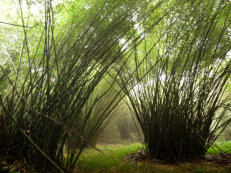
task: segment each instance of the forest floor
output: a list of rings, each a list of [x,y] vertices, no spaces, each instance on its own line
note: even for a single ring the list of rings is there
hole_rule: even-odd
[[[168,172],[177,173],[231,173],[231,141],[224,143],[218,143],[219,148],[215,147],[209,149],[205,160],[195,162],[191,163],[167,164],[163,164],[156,160],[148,158],[141,159],[137,159],[142,150],[140,149],[142,148],[141,144],[107,145],[100,145],[96,146],[104,153],[99,152],[94,149],[86,149],[84,153],[82,154],[78,163],[77,164],[75,172],[86,173],[170,173]],[[224,151],[228,151],[228,153],[219,152],[221,148]]]
[[[84,151],[80,157],[79,161],[77,163],[74,173],[170,173],[231,173],[231,141],[223,143],[216,143],[216,146],[210,148],[208,151],[204,160],[199,161],[191,163],[165,164],[155,159],[153,159],[145,155],[143,151],[142,145],[139,143],[123,142],[123,144],[99,144],[96,146],[102,153],[92,148],[89,148]],[[13,167],[9,167],[11,171],[6,171],[4,172],[17,173],[22,173],[13,168],[17,168],[17,166],[23,167],[21,161],[20,163],[13,165]]]

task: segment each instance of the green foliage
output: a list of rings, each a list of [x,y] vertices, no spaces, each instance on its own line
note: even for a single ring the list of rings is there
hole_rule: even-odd
[[[65,29],[58,34],[55,31],[55,26],[52,6],[50,1],[46,1],[44,5],[45,11],[45,18],[41,26],[42,30],[35,28],[22,27],[24,36],[21,52],[17,61],[14,75],[7,75],[7,83],[9,88],[5,95],[1,91],[0,100],[0,111],[1,129],[0,134],[4,141],[1,141],[1,154],[6,155],[10,155],[16,159],[21,158],[25,158],[29,165],[32,165],[36,170],[45,171],[56,169],[61,172],[72,172],[76,162],[86,146],[94,147],[91,143],[93,142],[106,119],[117,105],[121,99],[121,94],[113,92],[114,79],[111,83],[105,85],[106,73],[110,70],[111,66],[121,59],[123,53],[118,45],[118,40],[130,30],[132,26],[129,21],[129,11],[121,10],[123,11],[117,15],[118,9],[123,3],[116,5],[102,2],[100,7],[96,3],[91,6],[92,10],[87,12],[76,21],[71,21]],[[25,19],[22,12],[22,4],[20,4],[21,18],[23,25],[25,25]],[[6,69],[1,68],[1,73],[7,73]],[[32,35],[34,31],[39,31],[41,32],[33,36]],[[103,84],[105,88],[97,88]]]
[[[84,150],[88,146],[93,147],[99,133],[107,125],[111,115],[117,111],[119,102],[124,99],[139,122],[144,135],[148,153],[164,160],[192,160],[197,157],[203,156],[210,145],[229,123],[231,117],[226,117],[230,105],[223,98],[230,74],[230,59],[226,57],[230,50],[230,4],[229,0],[209,1],[183,1],[111,0],[69,0],[55,3],[49,0],[43,2],[23,0],[16,2],[17,10],[4,11],[3,17],[8,18],[10,23],[5,23],[0,32],[0,119],[1,155],[11,155],[17,159],[23,158],[38,171],[47,171],[56,169],[62,172],[72,172],[77,161]],[[32,12],[35,7],[39,7],[38,13]],[[112,164],[109,159],[104,163]],[[11,3],[4,0],[5,5]]]
[[[129,62],[120,74],[119,82],[130,103],[132,112],[139,122],[143,131],[145,143],[149,154],[159,159],[172,162],[185,161],[190,161],[204,157],[206,151],[224,129],[231,122],[229,110],[230,102],[223,97],[231,72],[230,59],[227,59],[227,54],[230,50],[231,41],[228,36],[230,23],[230,3],[207,1],[203,3],[196,1],[195,7],[188,4],[177,4],[185,10],[179,12],[178,7],[174,8],[174,4],[169,5],[169,9],[173,8],[161,22],[157,26],[163,29],[156,33],[158,39],[154,38],[154,42],[152,46],[145,44],[142,53],[140,48],[134,49],[134,54],[133,65]],[[150,37],[154,34],[150,34],[145,37],[143,42],[149,42]]]

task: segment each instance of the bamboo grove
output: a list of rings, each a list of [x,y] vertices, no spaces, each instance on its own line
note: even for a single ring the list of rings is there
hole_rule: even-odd
[[[203,158],[207,150],[231,121],[230,112],[229,82],[231,71],[231,59],[230,55],[231,47],[231,2],[227,0],[193,1],[177,0],[173,1],[157,0],[137,1],[131,0],[123,1],[101,0],[85,2],[91,4],[88,10],[82,8],[82,17],[78,14],[65,26],[57,26],[54,9],[51,0],[44,0],[44,20],[33,50],[31,44],[32,40],[22,8],[19,0],[19,5],[22,27],[23,39],[14,74],[6,65],[0,65],[0,79],[8,89],[2,89],[0,96],[0,155],[9,155],[20,160],[25,159],[30,166],[39,171],[73,172],[77,161],[86,147],[92,147],[98,150],[93,143],[102,129],[110,120],[110,116],[121,101],[126,102],[132,114],[139,124],[143,132],[145,149],[146,153],[157,159],[169,162],[191,161]]]

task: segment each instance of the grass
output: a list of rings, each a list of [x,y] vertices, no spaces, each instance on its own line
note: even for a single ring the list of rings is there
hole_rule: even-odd
[[[209,154],[216,154],[221,152],[222,151],[226,152],[231,153],[231,139],[230,141],[224,142],[220,142],[220,141],[215,143],[215,145],[209,148],[210,149],[206,152]]]
[[[124,171],[129,170],[131,166],[132,168],[132,163],[125,161],[124,163],[123,158],[123,157],[140,149],[141,148],[141,144],[132,144],[128,145],[124,145],[106,146],[98,146],[98,147],[103,153],[98,152],[93,149],[87,149],[82,155],[77,165],[77,167],[81,170],[87,171],[92,172],[90,171],[99,172],[108,172],[109,170],[113,172],[114,171]]]
[[[117,145],[105,146],[101,145],[97,146],[103,153],[98,152],[93,149],[87,149],[81,156],[77,164],[76,168],[78,172],[87,173],[118,173],[166,173],[170,172],[179,173],[183,172],[194,173],[211,173],[209,172],[218,173],[228,173],[231,169],[231,165],[227,166],[216,165],[214,164],[201,162],[191,163],[184,163],[176,165],[165,165],[156,163],[142,162],[136,163],[133,161],[124,159],[125,156],[134,152],[138,150],[142,147],[141,144],[132,144],[128,145]],[[217,143],[221,149],[226,149],[230,148],[231,141],[225,143]],[[207,153],[215,153],[215,150],[211,148]]]

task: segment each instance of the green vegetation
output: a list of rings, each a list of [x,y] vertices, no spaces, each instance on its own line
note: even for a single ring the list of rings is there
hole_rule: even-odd
[[[106,172],[109,170],[117,169],[117,167],[121,167],[118,170],[124,171],[129,170],[132,165],[129,165],[129,162],[125,162],[125,165],[123,162],[123,158],[127,155],[132,153],[140,149],[141,148],[141,144],[133,144],[129,145],[122,145],[100,146],[96,146],[104,153],[98,153],[100,152],[93,150],[95,149],[87,149],[81,156],[78,162],[77,167],[77,168],[80,167],[81,169],[94,172],[94,171],[99,172],[101,171]]]
[[[104,153],[100,153],[92,149],[88,149],[84,151],[79,160],[77,164],[77,169],[81,172],[93,172],[98,173],[98,172],[127,173],[166,173],[170,172],[175,173],[175,172],[180,173],[186,172],[191,173],[208,173],[212,172],[217,173],[228,173],[231,165],[225,166],[217,165],[209,163],[200,163],[198,162],[192,163],[168,164],[164,164],[156,163],[151,161],[147,162],[141,162],[143,161],[137,163],[133,160],[125,159],[125,155],[126,156],[138,150],[142,147],[141,144],[133,144],[129,145],[123,145],[101,146],[96,146]],[[231,147],[230,142],[228,142],[223,145],[226,145],[230,149]],[[209,153],[211,153],[211,149],[209,149]],[[219,145],[219,147],[223,147]]]
[[[153,33],[147,33],[144,39],[148,44],[138,45],[134,52],[134,66],[127,65],[120,74],[119,83],[124,92],[127,96],[131,112],[138,121],[142,129],[144,136],[144,142],[147,148],[147,152],[154,157],[163,160],[171,162],[187,161],[191,161],[203,158],[207,150],[231,121],[230,116],[230,101],[224,96],[231,74],[230,67],[230,60],[227,61],[226,52],[229,52],[231,43],[228,34],[231,23],[230,16],[230,3],[226,4],[221,1],[217,4],[218,1],[197,1],[192,5],[191,1],[178,5],[188,12],[180,11],[176,8],[173,8],[167,18],[162,30],[154,34],[159,36],[160,40],[148,41],[153,37]],[[221,50],[218,45],[223,45]],[[166,31],[165,27],[170,29]]]
[[[165,170],[159,165],[144,163],[137,163],[122,159],[125,155],[139,149],[139,145],[99,148],[106,153],[102,155],[98,154],[97,141],[103,143],[103,134],[110,136],[109,142],[113,143],[113,139],[116,135],[123,140],[132,142],[141,140],[145,147],[144,153],[151,157],[167,163],[194,162],[205,157],[207,151],[211,153],[220,152],[219,146],[227,150],[228,143],[223,145],[214,143],[225,130],[227,134],[223,139],[230,140],[229,128],[231,121],[231,87],[230,83],[231,75],[231,0],[97,0],[1,0],[0,5],[1,14],[0,19],[0,171],[13,166],[14,171],[26,172],[30,171],[72,173],[76,168],[76,164],[84,169],[94,169],[98,171],[124,172],[129,171],[134,173],[134,167],[141,172],[147,172],[156,166],[160,172]],[[207,171],[207,167],[199,167],[189,164],[185,169],[192,166],[195,172]],[[107,127],[113,121],[118,133]],[[169,171],[182,171],[181,168],[170,166]],[[97,167],[96,160],[100,160],[99,164],[103,169]],[[88,163],[83,162],[91,158]],[[82,155],[86,148],[86,153]]]
[[[15,71],[9,73],[5,68],[6,64],[1,65],[1,78],[7,83],[8,89],[2,91],[0,97],[0,118],[1,128],[0,135],[2,139],[0,143],[1,149],[0,154],[6,156],[5,160],[10,160],[9,157],[17,159],[26,159],[27,163],[37,170],[42,171],[48,171],[56,169],[62,172],[71,172],[74,168],[75,164],[82,152],[87,146],[94,147],[94,140],[108,116],[120,101],[123,94],[118,94],[114,92],[114,79],[110,79],[106,81],[108,72],[113,64],[117,62],[122,58],[123,52],[118,42],[125,34],[129,37],[126,41],[131,41],[134,39],[129,32],[132,27],[129,16],[131,10],[129,4],[100,1],[91,4],[90,10],[86,10],[83,6],[80,18],[70,22],[65,30],[55,30],[56,25],[51,1],[45,1],[43,15],[46,17],[41,25],[40,36],[35,35],[33,40],[32,35],[35,31],[28,29],[25,25],[25,20],[23,12],[23,2],[19,1],[19,15],[23,26],[22,28],[24,39],[21,50],[13,67]],[[122,6],[125,8],[119,12],[114,11]]]
[[[221,152],[231,153],[231,141],[226,141],[228,142],[215,142],[214,145],[213,145],[208,149],[207,153],[210,154],[219,154]]]

